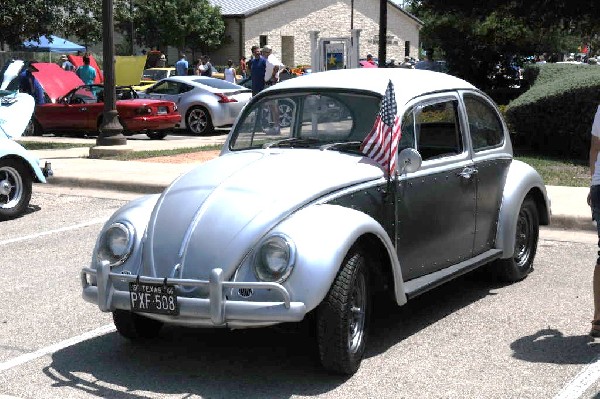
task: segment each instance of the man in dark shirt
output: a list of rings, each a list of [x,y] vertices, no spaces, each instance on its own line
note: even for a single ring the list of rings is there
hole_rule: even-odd
[[[34,99],[36,105],[40,105],[45,103],[44,92],[42,86],[32,73],[35,72],[39,72],[37,68],[33,64],[33,62],[28,62],[25,66],[22,71],[19,75],[19,88],[20,92],[26,93],[31,95]]]
[[[264,89],[265,83],[264,78],[266,71],[266,59],[260,55],[260,49],[257,47],[254,51],[253,57],[250,68],[251,73],[252,87],[252,94],[255,95]]]

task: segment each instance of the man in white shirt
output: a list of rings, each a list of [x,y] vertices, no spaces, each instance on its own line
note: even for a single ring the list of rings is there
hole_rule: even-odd
[[[270,46],[266,45],[262,49],[263,56],[266,60],[265,81],[265,87],[273,85],[279,82],[279,73],[283,65],[276,56],[272,54],[272,50]]]
[[[262,54],[266,61],[266,67],[264,81],[265,79],[265,88],[269,87],[279,82],[279,73],[283,66],[283,65],[276,56],[272,54],[272,50],[270,46],[266,45],[262,48]],[[280,133],[280,126],[279,121],[280,115],[277,100],[273,100],[269,105],[271,115],[271,119],[269,123],[269,127],[266,133],[270,135],[276,135]]]

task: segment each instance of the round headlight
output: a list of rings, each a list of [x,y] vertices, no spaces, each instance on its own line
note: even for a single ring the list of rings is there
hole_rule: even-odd
[[[108,261],[111,267],[119,265],[125,262],[132,252],[134,240],[134,228],[129,224],[118,222],[112,224],[101,234],[97,256],[99,261]]]
[[[295,261],[295,248],[289,238],[282,235],[276,235],[270,237],[262,242],[255,253],[254,262],[254,271],[257,278],[262,281],[273,282],[282,282],[290,275]]]

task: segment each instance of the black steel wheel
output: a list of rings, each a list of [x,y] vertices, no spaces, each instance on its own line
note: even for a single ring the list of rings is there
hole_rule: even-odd
[[[112,315],[115,326],[120,335],[129,339],[148,338],[154,338],[158,335],[163,325],[163,323],[159,321],[145,317],[139,314],[123,310],[115,310]]]
[[[347,256],[327,295],[317,310],[317,339],[321,364],[327,369],[336,373],[351,375],[355,373],[360,366],[365,350],[367,334],[370,303],[369,277],[366,259],[360,250],[352,249]]]
[[[28,205],[31,198],[33,177],[25,164],[21,161],[13,159],[4,159],[0,161],[0,220],[5,220],[17,217],[24,213]]]
[[[539,218],[536,205],[532,198],[526,197],[522,204],[518,216],[515,237],[515,246],[512,258],[496,260],[495,266],[497,276],[502,280],[508,282],[515,282],[524,279],[533,269],[533,261],[536,255],[539,232]]]
[[[206,135],[214,133],[214,128],[211,117],[207,109],[203,107],[199,106],[195,106],[188,111],[186,115],[186,125],[188,130],[192,133],[198,135]]]

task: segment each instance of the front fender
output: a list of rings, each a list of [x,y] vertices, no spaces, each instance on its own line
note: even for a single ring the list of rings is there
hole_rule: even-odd
[[[35,177],[37,182],[46,183],[46,179],[39,165],[39,159],[26,150],[23,146],[16,142],[11,139],[0,138],[0,158],[9,157],[11,156],[20,158],[29,166]]]
[[[323,204],[308,207],[297,212],[275,228],[271,233],[282,233],[291,238],[295,244],[297,251],[296,263],[293,271],[284,285],[289,291],[293,300],[305,303],[307,310],[311,310],[320,304],[328,292],[340,268],[345,257],[353,244],[357,242],[362,235],[369,234],[376,236],[386,249],[393,270],[396,298],[399,304],[404,304],[406,300],[402,280],[401,272],[395,249],[387,234],[381,225],[369,216],[356,210],[336,205]]]
[[[513,256],[514,252],[516,229],[519,211],[522,203],[527,195],[532,195],[536,203],[539,216],[540,224],[549,224],[551,209],[545,186],[541,177],[535,169],[526,163],[514,159],[511,163],[504,188],[501,207],[499,212],[498,225],[496,236],[496,247],[503,250],[501,258],[509,258]]]

